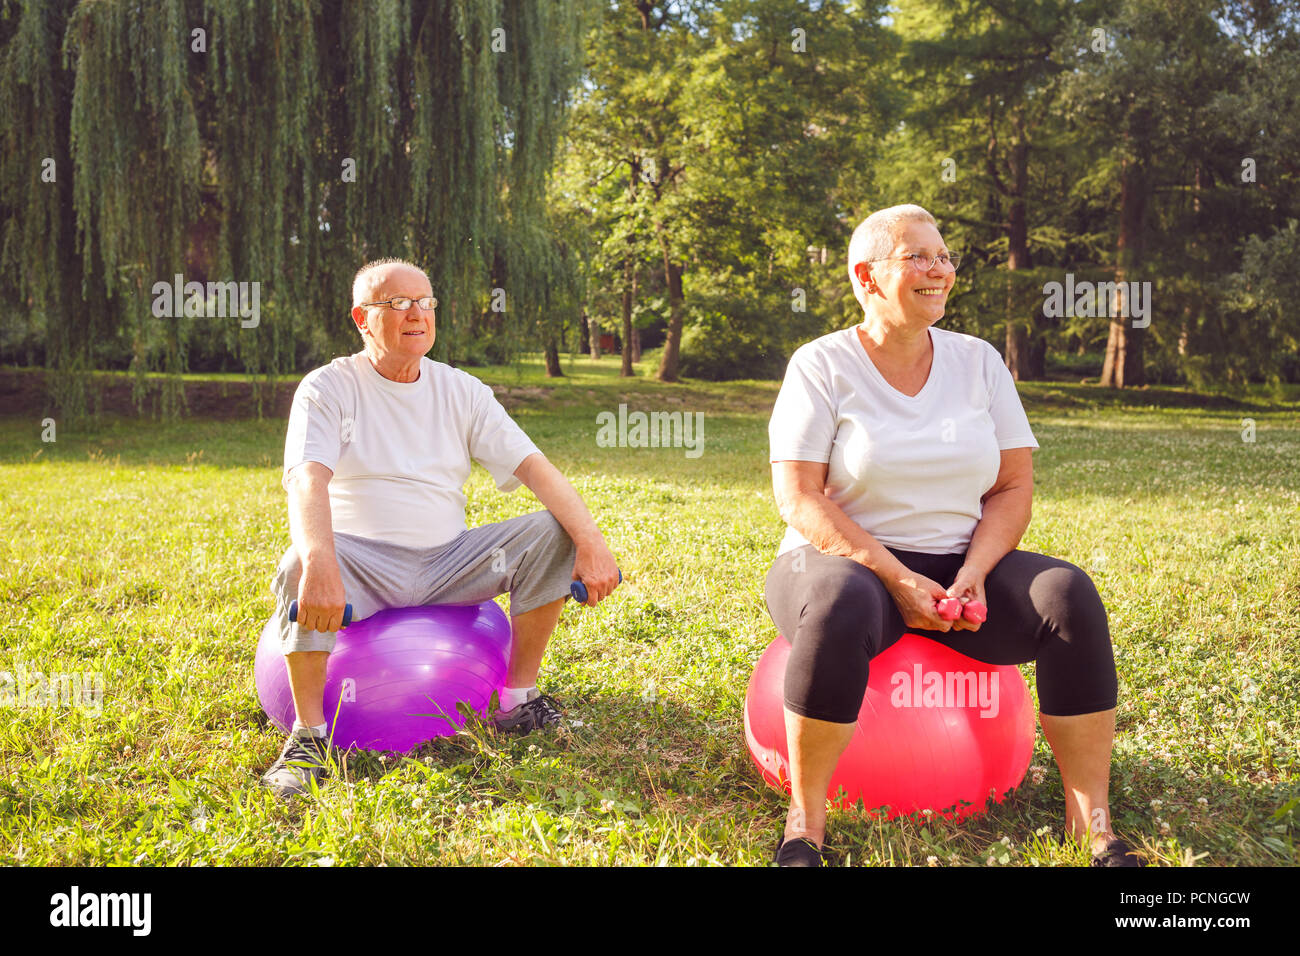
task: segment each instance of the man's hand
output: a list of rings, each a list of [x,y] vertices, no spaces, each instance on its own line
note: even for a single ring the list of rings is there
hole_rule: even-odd
[[[303,630],[316,631],[338,631],[342,626],[346,597],[336,559],[319,562],[305,562],[300,579],[298,593],[298,624]]]
[[[576,542],[577,552],[572,579],[582,581],[587,589],[587,606],[594,607],[617,587],[620,581],[620,573],[615,559],[601,536],[597,534],[594,538],[581,542]]]

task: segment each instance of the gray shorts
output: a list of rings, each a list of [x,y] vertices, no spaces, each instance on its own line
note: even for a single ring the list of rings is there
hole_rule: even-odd
[[[341,533],[334,534],[335,550],[347,602],[353,606],[353,620],[361,620],[387,608],[434,604],[475,605],[509,592],[511,615],[523,614],[568,595],[577,551],[569,535],[547,510],[467,530],[445,545],[429,548],[411,548]],[[297,598],[302,565],[292,545],[285,553],[270,583],[276,600],[275,619],[279,625],[283,653],[333,650],[337,632],[303,630],[288,620],[288,604]]]

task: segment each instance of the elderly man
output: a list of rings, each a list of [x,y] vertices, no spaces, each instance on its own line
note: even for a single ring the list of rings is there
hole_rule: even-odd
[[[521,733],[565,724],[553,700],[535,688],[540,664],[573,579],[584,581],[591,607],[610,594],[620,581],[616,562],[581,497],[500,406],[489,387],[467,374],[425,357],[435,341],[435,302],[428,277],[410,262],[386,258],[363,265],[354,278],[351,315],[363,339],[364,350],[309,373],[297,388],[289,421],[282,482],[288,493],[292,544],[271,581],[297,719],[280,755],[261,781],[284,797],[307,791],[312,777],[323,781],[327,726],[323,706],[326,665],[347,602],[358,620],[392,606],[477,603],[510,592],[512,643],[506,683],[494,721],[502,730]],[[473,460],[485,467],[503,492],[527,485],[547,510],[467,530],[463,489]],[[297,624],[288,621],[288,604],[295,598],[299,605]]]

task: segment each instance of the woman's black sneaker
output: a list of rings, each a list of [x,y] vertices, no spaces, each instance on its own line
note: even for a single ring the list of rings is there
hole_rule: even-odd
[[[824,851],[816,846],[813,842],[805,838],[801,838],[786,842],[783,835],[777,846],[774,859],[779,867],[823,867],[827,865]]]
[[[1145,867],[1145,863],[1124,840],[1117,837],[1109,840],[1101,851],[1093,853],[1089,867]]]

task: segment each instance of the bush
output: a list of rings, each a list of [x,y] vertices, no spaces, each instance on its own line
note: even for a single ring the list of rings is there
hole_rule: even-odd
[[[781,378],[789,355],[749,332],[720,326],[693,325],[684,329],[681,342],[680,370],[684,376],[712,381],[721,381],[737,379],[764,379]]]

